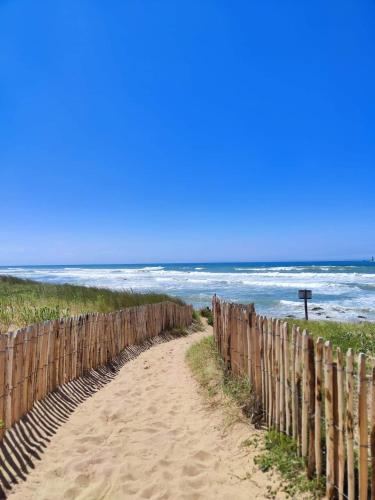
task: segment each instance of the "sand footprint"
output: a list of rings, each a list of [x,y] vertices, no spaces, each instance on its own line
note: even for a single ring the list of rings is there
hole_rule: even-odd
[[[201,472],[200,468],[196,465],[192,464],[186,464],[188,465],[184,465],[182,471],[183,475],[189,477],[193,477],[199,475]]]
[[[198,460],[198,461],[205,462],[212,460],[213,457],[212,457],[210,453],[209,453],[204,450],[200,450],[194,454],[193,457],[194,458]]]

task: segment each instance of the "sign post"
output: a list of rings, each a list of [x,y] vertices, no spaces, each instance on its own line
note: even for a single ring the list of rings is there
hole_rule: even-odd
[[[305,319],[307,322],[308,318],[308,313],[307,300],[313,299],[312,298],[312,292],[311,290],[303,289],[305,290],[300,290],[298,291],[298,295],[299,299],[303,299],[304,300],[305,312]]]

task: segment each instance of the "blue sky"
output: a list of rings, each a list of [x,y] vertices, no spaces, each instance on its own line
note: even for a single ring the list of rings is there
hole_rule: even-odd
[[[1,187],[0,264],[208,261],[363,258],[375,254],[375,28],[375,3],[371,1],[310,2],[292,1],[174,1],[24,0],[0,1],[0,161]]]

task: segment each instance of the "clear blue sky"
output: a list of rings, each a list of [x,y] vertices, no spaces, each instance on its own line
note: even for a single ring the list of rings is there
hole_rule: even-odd
[[[362,258],[375,253],[375,1],[251,1],[53,0],[1,0],[0,7],[0,161],[1,185],[0,264],[140,262],[164,261],[263,260]]]

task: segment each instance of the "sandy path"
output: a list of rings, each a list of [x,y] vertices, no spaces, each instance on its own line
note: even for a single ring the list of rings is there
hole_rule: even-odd
[[[248,425],[238,422],[226,430],[222,410],[208,408],[185,362],[185,352],[189,346],[211,330],[208,326],[206,332],[194,334],[152,347],[137,358],[125,364],[115,379],[76,409],[68,421],[54,435],[42,459],[28,476],[27,481],[17,486],[9,497],[13,499],[121,499],[128,498],[151,499],[231,499],[269,498],[267,487],[274,483],[271,475],[260,472],[253,462],[254,450],[239,446],[244,440],[257,433]]]

